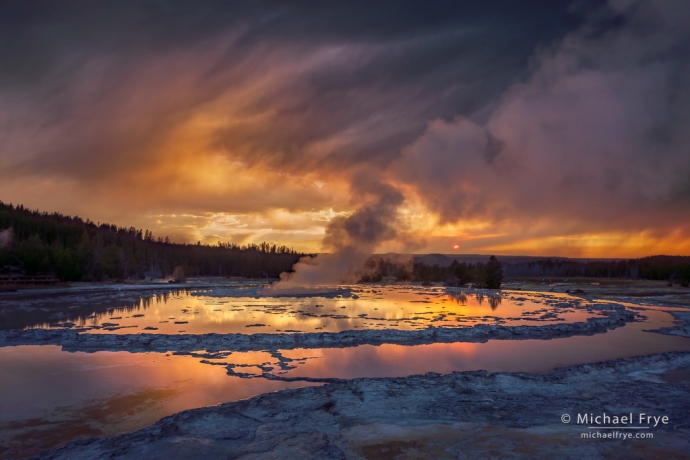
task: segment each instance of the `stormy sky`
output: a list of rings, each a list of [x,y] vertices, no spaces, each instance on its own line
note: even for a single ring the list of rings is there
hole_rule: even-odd
[[[330,251],[350,244],[381,252],[442,252],[485,253],[620,257],[659,254],[690,254],[690,43],[690,4],[685,0],[414,2],[157,1],[9,1],[0,3],[0,200],[120,225],[146,228],[179,242],[274,242],[309,251]]]

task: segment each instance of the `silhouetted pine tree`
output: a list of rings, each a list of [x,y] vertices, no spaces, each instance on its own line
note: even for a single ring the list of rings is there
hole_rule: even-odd
[[[489,260],[485,267],[485,271],[484,286],[490,289],[498,289],[501,287],[503,275],[501,262],[498,261],[496,257],[492,255]]]

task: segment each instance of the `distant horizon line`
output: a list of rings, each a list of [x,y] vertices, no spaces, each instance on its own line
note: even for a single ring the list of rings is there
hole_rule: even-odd
[[[690,257],[690,255],[676,254],[653,254],[644,256],[634,257],[575,257],[551,255],[546,256],[536,255],[510,255],[494,253],[479,254],[475,253],[441,253],[437,252],[427,253],[404,253],[389,252],[385,253],[372,253],[371,256],[385,256],[389,255],[404,256],[428,256],[439,255],[451,258],[458,257],[484,257],[488,258],[492,256],[499,258],[506,258],[545,259],[583,260],[596,261],[632,260],[636,259],[641,259],[649,257]],[[333,254],[330,252],[320,252],[316,253],[308,253],[313,255],[328,254]]]
[[[493,255],[502,258],[558,259],[571,260],[606,261],[627,260],[640,259],[648,257],[664,256],[669,257],[690,257],[690,255],[678,254],[651,254],[643,256],[633,257],[629,256],[621,257],[575,257],[552,255],[545,256],[539,255],[510,255],[495,253],[487,253],[483,254],[471,253],[443,253],[439,252],[411,253],[404,253],[389,252],[385,253],[373,253],[370,255],[383,256],[387,255],[408,256],[420,256],[441,255],[452,258],[455,257],[489,257]],[[94,221],[89,218],[84,218],[78,215],[64,214],[59,211],[42,211],[38,208],[32,209],[22,203],[14,204],[0,200],[0,206],[6,206],[16,210],[20,209],[25,212],[34,213],[43,216],[53,216],[58,215],[62,217],[76,220],[79,219],[85,223],[94,225],[98,227],[105,226],[114,226],[119,229],[127,229],[134,228],[139,231],[143,231],[144,228],[129,227],[112,224],[106,222]],[[296,252],[308,255],[331,254],[331,252],[322,252],[300,251],[291,246],[286,243],[270,242],[264,241],[263,243],[279,245],[288,247]],[[176,242],[168,239],[168,244],[193,245],[200,243],[188,242]],[[220,241],[214,244],[209,242],[201,243],[205,246],[216,246]],[[261,243],[247,243],[248,246],[263,244]],[[241,244],[226,242],[227,243],[242,246]],[[169,238],[166,234],[165,239]]]

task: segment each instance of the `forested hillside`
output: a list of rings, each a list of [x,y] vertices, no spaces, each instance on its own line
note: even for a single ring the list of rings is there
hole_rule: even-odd
[[[448,267],[442,267],[436,264],[432,265],[419,262],[411,259],[407,261],[392,260],[383,256],[372,256],[365,265],[364,273],[359,282],[381,282],[384,278],[393,278],[397,281],[407,281],[420,282],[424,285],[428,285],[434,282],[442,282],[448,286],[464,286],[471,283],[473,286],[494,289],[500,288],[503,278],[503,273],[501,264],[495,256],[489,257],[487,262],[468,263],[453,261]]]
[[[687,286],[690,281],[690,256],[674,256],[658,255],[636,259],[605,261],[600,260],[590,261],[584,261],[561,259],[546,259],[514,264],[503,262],[504,275],[514,277],[575,277],[624,278],[656,280],[666,280]]]
[[[281,272],[288,271],[302,255],[287,247],[266,244],[240,246],[233,244],[204,245],[200,244],[173,244],[166,238],[155,238],[151,232],[132,227],[126,228],[108,224],[97,224],[89,220],[58,214],[28,210],[22,206],[13,206],[0,202],[0,231],[4,231],[5,248],[0,248],[0,271],[21,271],[27,274],[53,274],[63,281],[93,281],[109,279],[121,280],[130,278],[141,279],[148,277],[159,278],[169,276],[177,266],[182,267],[187,276],[278,277]]]
[[[443,263],[450,259],[443,255],[419,256],[405,263],[388,259],[384,256],[372,257],[367,264],[366,275],[362,277],[362,282],[379,281],[385,277],[392,277],[400,281],[442,282],[450,286],[461,286],[471,283],[476,286],[487,287],[500,286],[503,277],[518,278],[549,277],[566,278],[616,278],[662,280],[685,286],[690,285],[690,256],[653,256],[636,259],[618,260],[584,260],[543,258],[525,262],[511,262],[511,257],[504,258],[491,256],[487,263],[480,262],[470,263],[453,260],[449,263]]]

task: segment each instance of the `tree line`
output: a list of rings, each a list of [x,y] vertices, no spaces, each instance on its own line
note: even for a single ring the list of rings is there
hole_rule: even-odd
[[[658,280],[663,280],[673,283],[677,283],[687,287],[690,283],[690,256],[675,256],[657,255],[637,259],[617,260],[603,260],[583,261],[563,259],[545,259],[513,264],[504,262],[503,266],[505,275],[512,277],[566,277],[607,278],[620,278]]]
[[[364,282],[379,282],[387,278],[399,281],[407,281],[420,282],[424,285],[429,285],[434,282],[441,282],[448,286],[466,286],[471,284],[475,287],[493,289],[501,288],[503,277],[502,263],[494,256],[490,256],[486,263],[479,262],[475,264],[455,261],[449,266],[432,265],[411,261],[401,262],[374,256],[367,261],[364,272],[359,281]]]
[[[464,286],[470,284],[478,287],[493,288],[500,287],[504,277],[517,278],[548,278],[552,277],[565,278],[609,278],[659,280],[688,287],[690,283],[690,256],[674,256],[659,255],[635,259],[617,260],[597,260],[587,261],[567,259],[538,259],[527,262],[513,263],[509,261],[501,261],[492,255],[486,263],[470,263],[454,261],[449,265],[427,264],[410,260],[403,263],[378,256],[369,259],[360,282],[377,282],[387,278],[403,281],[413,281],[425,283],[440,282],[448,286]]]
[[[56,213],[41,212],[0,202],[0,230],[11,229],[13,240],[9,247],[0,250],[0,271],[19,270],[29,275],[42,274],[54,274],[62,281],[96,281],[108,279],[164,278],[171,275],[179,266],[186,276],[264,277],[277,278],[281,272],[288,272],[303,254],[285,246],[265,243],[240,246],[232,243],[204,244],[174,244],[166,237],[155,237],[151,231],[98,223]],[[486,263],[469,263],[453,261],[450,266],[428,265],[410,260],[402,262],[377,256],[369,259],[360,278],[360,282],[381,282],[385,277],[401,281],[415,281],[424,283],[439,282],[452,286],[474,285],[480,287],[500,287],[503,277],[577,277],[664,280],[686,286],[690,285],[690,257],[658,255],[636,259],[586,261],[567,259],[541,259],[520,263],[501,262],[492,255]]]
[[[152,232],[131,227],[127,228],[109,224],[98,224],[87,219],[26,209],[22,205],[14,206],[0,201],[0,230],[11,229],[12,241],[5,249],[0,248],[0,271],[20,271],[28,275],[43,274],[53,274],[63,281],[89,281],[155,278],[164,278],[171,275],[179,266],[187,276],[264,277],[277,278],[281,272],[290,271],[292,267],[303,255],[286,246],[266,243],[241,245],[220,242],[216,245],[200,244],[174,244],[166,237],[155,238]]]

